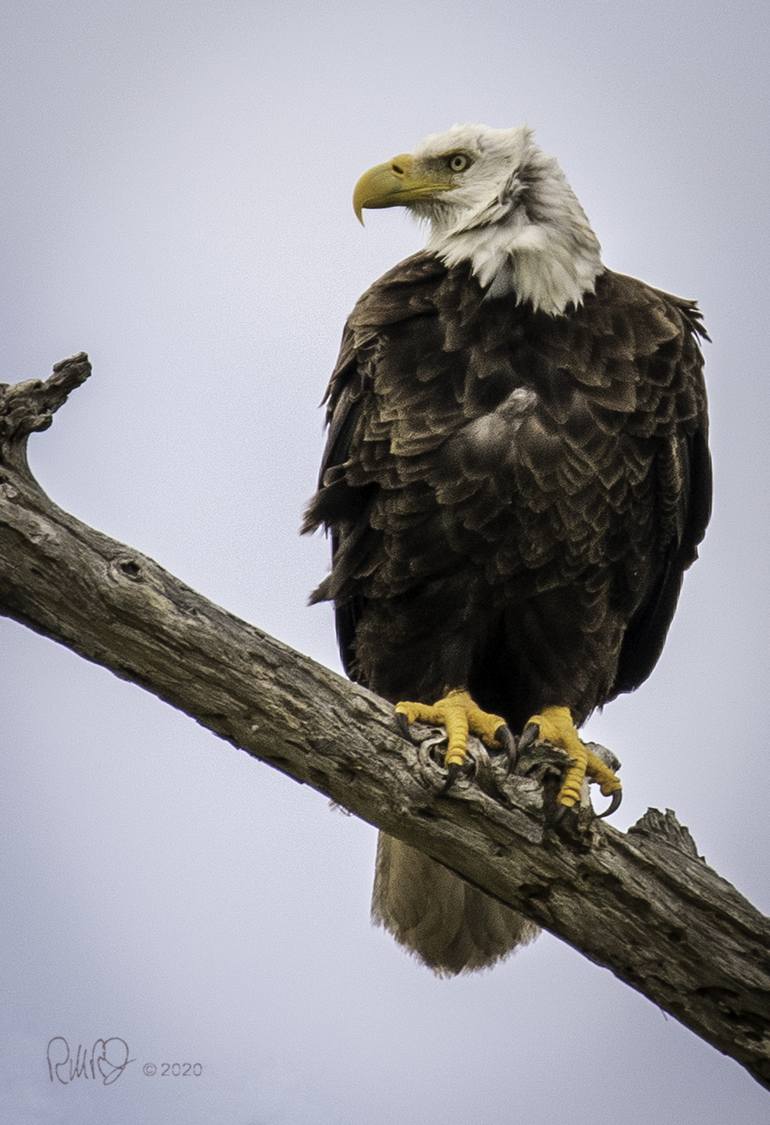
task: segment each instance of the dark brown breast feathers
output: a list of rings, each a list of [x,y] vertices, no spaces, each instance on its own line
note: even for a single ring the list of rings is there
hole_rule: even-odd
[[[584,710],[642,682],[658,659],[676,604],[683,572],[695,557],[709,516],[710,484],[705,395],[697,336],[705,335],[694,304],[653,289],[636,280],[606,270],[580,308],[558,318],[535,312],[510,297],[487,300],[466,267],[447,268],[423,252],[398,265],[364,293],[349,319],[327,395],[329,432],[317,493],[307,511],[305,529],[325,525],[332,533],[333,567],[312,598],[335,600],[342,657],[353,675],[385,692],[383,675],[373,675],[383,623],[411,613],[420,660],[427,650],[419,638],[438,617],[456,622],[454,640],[436,626],[437,647],[466,646],[476,667],[484,645],[505,646],[520,669],[522,654],[513,652],[540,606],[541,616],[575,601],[574,635],[591,635],[598,662],[594,694],[583,687]],[[401,632],[395,627],[387,660],[393,660],[408,634],[405,616]]]

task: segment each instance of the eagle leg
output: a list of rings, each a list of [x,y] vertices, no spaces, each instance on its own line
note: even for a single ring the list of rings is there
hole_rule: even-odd
[[[515,740],[503,717],[481,710],[466,690],[462,689],[449,690],[443,698],[430,705],[417,702],[404,701],[397,703],[395,709],[401,729],[408,734],[408,724],[419,722],[433,723],[445,727],[447,734],[447,748],[445,756],[445,765],[448,771],[447,788],[451,785],[468,758],[467,742],[469,733],[476,734],[488,748],[506,751],[510,757],[515,757]]]
[[[602,794],[611,797],[610,806],[598,817],[603,818],[616,811],[620,805],[622,796],[621,782],[615,773],[581,741],[568,707],[545,707],[541,713],[532,716],[526,724],[519,743],[519,752],[538,742],[546,742],[565,751],[570,761],[556,800],[557,810],[556,821],[562,819],[566,812],[580,803],[582,782],[588,778],[598,783]]]

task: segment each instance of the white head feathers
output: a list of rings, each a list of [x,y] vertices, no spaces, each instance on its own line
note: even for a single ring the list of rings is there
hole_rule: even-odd
[[[480,125],[456,125],[446,132],[428,137],[413,153],[416,162],[429,162],[448,153],[466,154],[467,168],[456,175],[456,185],[430,199],[412,202],[411,212],[430,221],[431,231],[427,246],[450,267],[469,260],[474,273],[491,298],[515,291],[520,302],[529,301],[534,308],[552,314],[562,313],[569,304],[579,305],[584,295],[594,291],[596,277],[603,271],[599,243],[581,206],[554,158],[544,154],[534,143],[531,130],[526,126],[503,130]]]

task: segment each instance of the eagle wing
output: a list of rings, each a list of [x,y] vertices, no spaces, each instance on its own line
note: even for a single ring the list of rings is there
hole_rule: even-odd
[[[311,604],[330,599],[335,601],[335,623],[341,659],[347,673],[366,685],[367,677],[354,660],[356,627],[366,601],[355,580],[366,559],[375,558],[382,549],[382,534],[369,523],[368,515],[381,488],[380,483],[352,482],[350,471],[361,456],[369,466],[371,475],[377,478],[377,463],[386,461],[386,450],[374,434],[381,405],[373,393],[381,328],[402,325],[415,318],[436,318],[435,285],[447,272],[438,259],[425,253],[416,253],[389,271],[363,294],[345,325],[338,358],[323,401],[327,406],[327,439],[319,471],[318,491],[308,508],[302,530],[308,533],[323,524],[331,531],[332,573],[311,595]]]
[[[649,676],[658,661],[676,608],[685,570],[695,561],[711,515],[712,499],[712,469],[709,449],[707,404],[699,339],[709,339],[696,303],[644,286],[658,301],[677,330],[669,356],[663,355],[659,368],[666,376],[663,387],[669,396],[677,383],[672,424],[657,456],[656,481],[661,515],[659,563],[647,587],[643,600],[628,624],[621,649],[616,678],[610,698],[635,689]]]

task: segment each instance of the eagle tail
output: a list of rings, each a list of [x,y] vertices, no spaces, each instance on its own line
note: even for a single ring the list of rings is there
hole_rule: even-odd
[[[396,940],[438,975],[447,977],[490,967],[518,947],[533,940],[539,931],[536,925],[506,906],[482,892],[424,854],[383,833],[379,833],[372,903],[372,920],[390,932]]]

